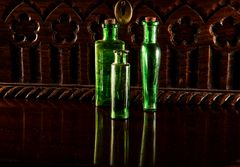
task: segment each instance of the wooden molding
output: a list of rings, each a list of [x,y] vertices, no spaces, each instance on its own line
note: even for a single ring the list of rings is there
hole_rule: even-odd
[[[12,84],[10,85],[2,83],[0,86],[0,97],[3,99],[15,99],[38,100],[73,100],[77,101],[90,103],[94,103],[95,97],[95,89],[93,85],[52,85],[48,84],[43,85],[31,84]],[[217,106],[236,107],[240,100],[240,91],[220,90],[193,89],[178,88],[160,88],[158,95],[158,104],[174,104],[179,105],[211,106]],[[131,104],[136,105],[140,105],[142,102],[142,92],[141,87],[131,87]]]

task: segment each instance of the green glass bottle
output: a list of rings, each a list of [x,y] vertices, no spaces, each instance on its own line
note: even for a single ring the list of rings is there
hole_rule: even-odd
[[[104,19],[103,30],[103,39],[101,40],[97,40],[95,43],[95,90],[96,88],[95,97],[95,102],[96,106],[110,106],[111,97],[110,86],[110,78],[111,64],[113,63],[114,59],[114,55],[113,50],[118,49],[125,49],[125,45],[124,41],[118,39],[118,34],[119,24],[117,24],[115,19],[106,19],[105,21]]]
[[[144,38],[141,46],[140,55],[141,72],[142,76],[142,80],[143,102],[143,106],[144,110],[151,111],[155,111],[157,108],[157,102],[158,86],[158,82],[160,65],[161,55],[160,48],[157,41],[157,34],[159,22],[157,21],[155,17],[146,17],[144,21],[142,22],[143,26],[144,34]]]
[[[130,86],[130,65],[127,61],[127,57],[128,51],[126,50],[114,50],[115,58],[114,63],[112,63],[111,70],[111,118],[122,119],[127,119],[129,116],[129,106]]]

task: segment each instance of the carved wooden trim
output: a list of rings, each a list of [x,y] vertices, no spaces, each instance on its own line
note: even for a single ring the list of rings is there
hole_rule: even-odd
[[[239,56],[240,50],[240,18],[239,9],[240,4],[239,0],[216,0],[212,1],[186,0],[129,0],[134,9],[133,16],[129,24],[120,26],[119,33],[119,39],[124,40],[129,51],[129,62],[131,65],[131,86],[141,86],[141,76],[139,56],[140,46],[142,39],[142,28],[141,21],[147,16],[154,16],[160,21],[159,28],[158,39],[161,50],[161,61],[159,85],[162,87],[208,89],[231,89],[240,90],[240,80],[238,74],[240,67],[240,60]],[[68,84],[93,85],[95,81],[94,75],[95,71],[94,66],[95,59],[94,54],[94,41],[102,38],[102,30],[101,25],[105,18],[114,17],[114,13],[113,8],[117,0],[96,0],[81,1],[63,0],[59,1],[55,0],[51,1],[9,0],[2,0],[0,3],[0,50],[1,54],[0,69],[0,82],[5,82],[11,84],[16,82],[26,84],[30,83],[43,84]],[[189,100],[192,96],[184,95],[184,99]],[[27,90],[34,91],[30,88],[21,93],[25,93]],[[64,93],[63,98],[67,97]],[[24,96],[22,94],[16,96]]]
[[[90,103],[94,103],[95,97],[95,89],[93,85],[61,85],[63,86],[55,85],[41,85],[31,84],[27,85],[19,84],[15,84],[9,85],[2,83],[0,86],[0,98],[5,99],[14,99],[37,100],[64,100],[69,101],[73,100],[77,101]],[[240,91],[220,90],[191,89],[186,89],[164,88],[160,88],[158,95],[158,102],[160,105],[163,104],[172,105],[172,104],[184,106],[184,105],[205,106],[213,106],[236,107],[239,102],[240,104]],[[131,104],[136,105],[141,105],[142,101],[142,94],[141,87],[131,87]]]

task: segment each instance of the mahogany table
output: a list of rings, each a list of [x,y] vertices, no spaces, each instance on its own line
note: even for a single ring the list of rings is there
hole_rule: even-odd
[[[240,118],[238,108],[211,107],[170,104],[163,105],[159,105],[157,112],[144,112],[140,105],[131,105],[130,116],[129,120],[112,120],[110,117],[110,108],[97,108],[91,103],[75,101],[33,100],[10,99],[6,100],[2,99],[0,102],[0,166],[14,166],[18,165],[31,166],[162,166],[170,167],[179,166],[195,166],[199,167],[216,166],[240,166],[239,160],[240,156]]]

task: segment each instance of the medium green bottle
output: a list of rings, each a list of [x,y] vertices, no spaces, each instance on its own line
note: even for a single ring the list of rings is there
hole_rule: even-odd
[[[128,51],[126,50],[114,50],[115,58],[114,63],[112,63],[111,70],[111,118],[115,119],[127,119],[129,116],[130,86],[130,65],[127,61],[127,57]]]
[[[121,40],[118,39],[118,34],[119,24],[117,24],[115,19],[106,19],[105,21],[104,19],[103,30],[103,39],[101,40],[97,40],[95,43],[95,87],[96,90],[95,95],[95,102],[96,106],[110,106],[111,99],[110,82],[110,78],[111,64],[113,63],[114,59],[114,55],[113,50],[118,49],[125,49],[125,43]]]
[[[141,72],[142,76],[142,80],[143,102],[143,106],[144,110],[146,110],[153,111],[157,109],[157,102],[158,86],[158,82],[161,56],[160,58],[160,48],[157,41],[157,34],[159,22],[157,21],[155,17],[146,17],[144,21],[142,22],[143,26],[144,34],[144,38],[141,46],[140,55]]]

